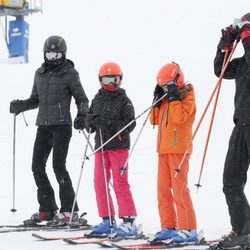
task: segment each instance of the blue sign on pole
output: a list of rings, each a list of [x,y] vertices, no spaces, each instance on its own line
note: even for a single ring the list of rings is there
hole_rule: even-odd
[[[23,20],[21,19],[17,19],[19,20],[10,21],[9,24],[9,57],[23,57],[25,63],[28,63],[28,55],[29,35],[29,24]]]

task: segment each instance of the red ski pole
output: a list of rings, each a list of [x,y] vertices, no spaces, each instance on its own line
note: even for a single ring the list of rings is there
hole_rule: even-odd
[[[200,181],[201,183],[201,178],[203,171],[205,160],[207,151],[210,138],[213,125],[213,123],[217,106],[220,92],[222,82],[222,78],[219,83],[219,85],[217,91],[216,97],[213,110],[208,133],[204,150],[200,172],[198,182],[198,183],[194,185],[197,186],[197,193],[200,186],[201,187]],[[228,56],[228,49],[226,49],[223,64],[222,69],[223,69],[226,62],[226,60]]]
[[[221,72],[220,76],[214,89],[211,95],[203,113],[198,123],[190,141],[188,145],[180,163],[176,170],[176,171],[175,178],[180,171],[181,171],[180,169],[188,153],[189,147],[191,146],[194,139],[204,118],[207,111],[216,92],[216,91],[221,83],[222,80],[225,72],[231,59],[234,52],[237,46],[238,42],[236,42],[233,47],[232,51],[229,56],[226,62],[224,67]]]

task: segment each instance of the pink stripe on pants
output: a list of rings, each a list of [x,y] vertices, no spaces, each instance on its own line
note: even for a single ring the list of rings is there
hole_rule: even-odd
[[[128,165],[127,167],[127,171],[120,175],[121,169],[124,165],[127,159],[128,155],[128,150],[110,150],[104,151],[104,155],[106,164],[107,179],[109,184],[111,176],[111,170],[112,172],[114,189],[118,205],[119,215],[118,213],[119,218],[126,216],[135,216],[137,215],[133,199],[128,182]],[[108,210],[106,194],[105,187],[104,173],[102,156],[102,152],[98,151],[95,155],[94,183],[96,195],[96,199],[98,208],[99,216],[102,217],[108,217]],[[110,204],[111,216],[115,215],[114,205],[110,194],[110,190],[108,187],[109,198]]]

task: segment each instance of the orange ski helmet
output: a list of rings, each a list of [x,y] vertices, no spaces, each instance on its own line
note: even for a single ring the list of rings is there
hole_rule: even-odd
[[[99,77],[106,76],[114,75],[118,75],[122,77],[122,71],[120,67],[117,63],[113,62],[108,62],[104,64],[103,64],[100,69],[99,72]]]
[[[183,87],[184,83],[184,75],[179,66],[177,63],[172,62],[165,65],[159,70],[157,77],[157,83],[159,86],[163,86],[167,84],[172,81],[176,83],[179,89],[180,89]]]
[[[100,83],[102,87],[103,88],[109,91],[113,91],[117,89],[121,84],[122,79],[123,75],[122,71],[120,67],[117,63],[113,62],[108,62],[104,64],[100,67],[99,74],[98,73]],[[104,77],[109,78],[113,78],[113,76],[116,80],[116,83],[110,84],[105,84],[103,79]]]

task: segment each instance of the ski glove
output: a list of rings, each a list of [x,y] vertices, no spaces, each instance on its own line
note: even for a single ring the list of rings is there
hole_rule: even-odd
[[[226,27],[226,28],[221,30],[222,34],[222,36],[219,43],[217,47],[221,50],[226,50],[227,48],[230,52],[232,50],[234,41],[235,41],[238,35],[238,33],[236,29],[235,30],[231,24],[230,26]]]
[[[93,123],[94,127],[98,128],[99,130],[99,128],[103,130],[106,130],[110,128],[111,126],[111,121],[106,119],[101,115],[96,116],[93,120]]]
[[[23,101],[19,100],[14,100],[10,102],[10,105],[9,112],[17,115],[21,113],[23,110]]]
[[[243,41],[248,37],[250,37],[250,22],[246,20],[236,19],[235,18],[233,25],[235,29],[240,36],[242,41]]]
[[[86,126],[88,131],[89,128],[93,128],[97,129],[99,128],[103,130],[108,129],[111,124],[110,120],[109,122],[104,119],[101,115],[97,114],[87,114],[86,121]]]
[[[83,130],[85,128],[86,120],[86,115],[77,115],[77,116],[74,120],[74,128],[78,130]]]
[[[178,91],[178,87],[176,83],[172,82],[170,82],[167,86],[168,92],[167,96],[169,104],[170,103],[174,101],[179,101],[180,99],[179,93]]]
[[[164,90],[157,84],[154,90],[154,102],[160,98],[164,95]],[[162,103],[162,100],[158,102],[153,106],[156,107],[160,107]]]

